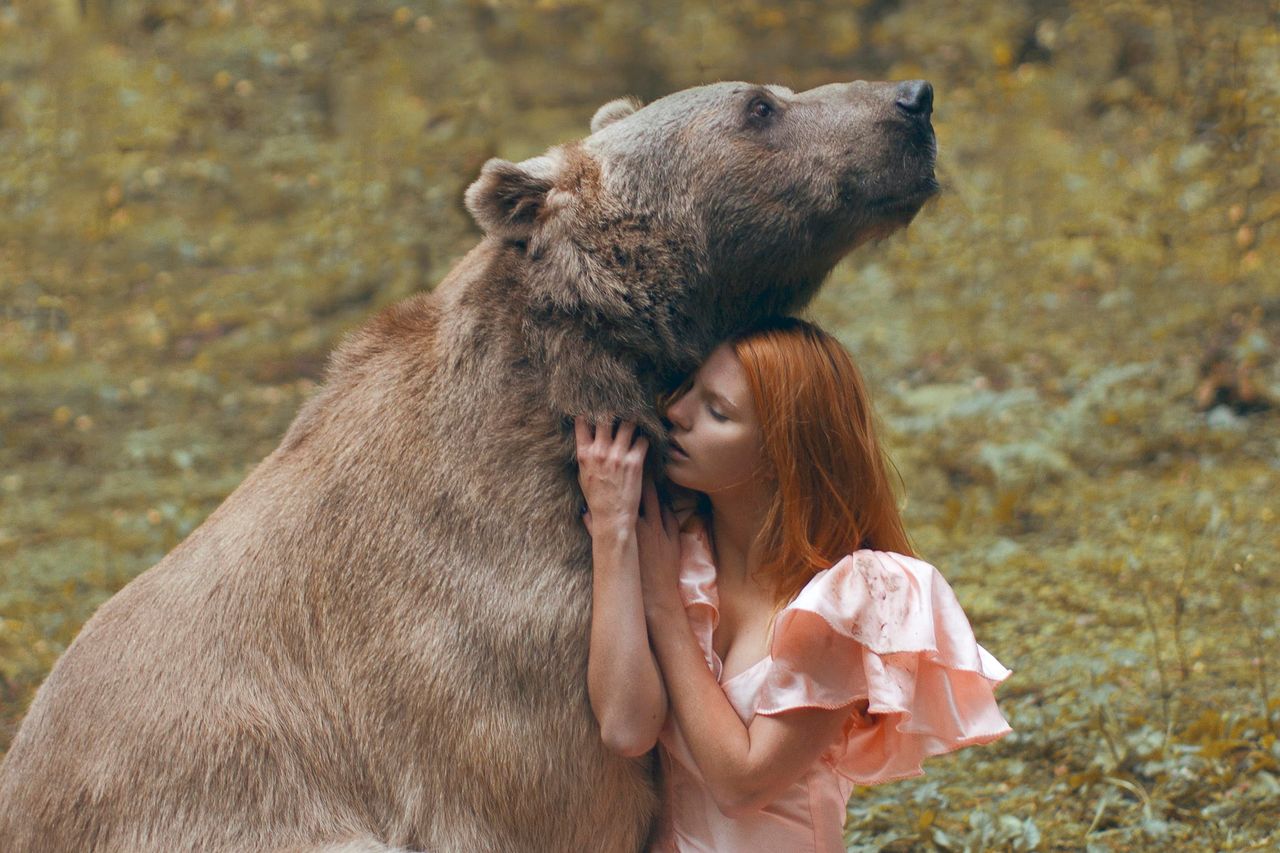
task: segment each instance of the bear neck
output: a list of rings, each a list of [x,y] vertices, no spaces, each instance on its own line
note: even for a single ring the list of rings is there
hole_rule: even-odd
[[[673,387],[704,358],[716,342],[723,319],[713,305],[700,304],[696,296],[709,288],[696,278],[699,265],[693,248],[670,240],[645,241],[650,220],[641,213],[613,218],[604,228],[550,248],[538,258],[525,257],[518,267],[519,289],[525,296],[520,324],[530,368],[545,379],[550,404],[560,415],[613,412],[639,420],[641,412],[651,411],[656,395]]]

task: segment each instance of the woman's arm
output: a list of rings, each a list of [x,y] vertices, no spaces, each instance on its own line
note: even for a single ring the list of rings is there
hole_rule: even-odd
[[[593,602],[588,663],[588,695],[606,746],[625,756],[639,756],[652,748],[667,715],[667,697],[654,655],[650,649],[643,609],[636,531],[640,481],[647,444],[642,436],[631,446],[632,424],[623,423],[614,438],[607,423],[596,427],[594,437],[584,419],[575,420],[575,434],[578,446],[579,478],[590,509],[584,520],[592,537],[593,575]]]
[[[742,723],[708,666],[689,622],[678,589],[678,570],[672,570],[670,557],[642,561],[646,619],[669,696],[670,705],[695,761],[721,811],[731,817],[754,811],[771,802],[799,779],[837,737],[850,713],[849,707],[833,709],[796,709],[774,716],[756,715],[748,727]],[[662,512],[666,536],[678,543],[678,529],[671,513],[659,508],[652,482],[645,481],[643,501],[646,515]]]
[[[749,727],[744,725],[709,669],[679,601],[649,607],[649,622],[660,667],[667,683],[672,711],[709,790],[722,812],[731,818],[759,809],[776,799],[810,769],[823,751],[833,743],[851,713],[849,707],[790,710],[776,716],[755,715]]]
[[[656,661],[650,647],[643,610],[635,534],[629,532],[593,535],[593,605],[588,666],[588,691],[593,711],[600,726],[602,739],[609,748],[625,756],[638,756],[652,748],[665,721],[668,701]]]

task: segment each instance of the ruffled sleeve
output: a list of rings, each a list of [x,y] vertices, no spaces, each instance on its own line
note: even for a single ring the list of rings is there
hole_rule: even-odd
[[[712,638],[718,622],[718,595],[716,587],[716,570],[704,526],[699,518],[693,516],[683,522],[681,536],[681,560],[679,570],[679,589],[688,619],[710,669],[718,680],[721,675],[722,662],[714,652]]]
[[[760,692],[755,713],[769,715],[803,707],[852,708],[842,741],[822,756],[839,773],[856,784],[869,785],[920,775],[923,759],[970,745],[990,742],[1012,731],[995,703],[993,688],[1011,673],[976,642],[972,629],[950,586],[932,564],[894,552],[859,550],[815,576],[776,619],[771,649],[772,662]]]

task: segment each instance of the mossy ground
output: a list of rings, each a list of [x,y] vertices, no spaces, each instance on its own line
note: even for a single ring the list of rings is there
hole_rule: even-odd
[[[1280,167],[1280,37],[1272,4],[1117,3],[753,2],[735,4],[552,2],[104,2],[39,2],[0,5],[0,657],[0,747],[5,746],[39,683],[95,607],[191,532],[278,441],[338,339],[381,306],[433,285],[477,238],[459,199],[486,156],[524,157],[583,133],[594,107],[623,93],[647,98],[716,78],[778,81],[798,89],[839,79],[928,77],[936,86],[942,196],[906,231],[842,263],[809,313],[848,343],[872,385],[905,490],[907,524],[920,551],[952,581],[982,643],[1015,671],[999,692],[1014,735],[931,762],[925,778],[857,791],[847,827],[850,849],[1270,850],[1280,809],[1280,676],[1276,628],[1280,434],[1277,412],[1243,404],[1242,383],[1264,397],[1280,389]],[[1203,412],[1203,364],[1213,351],[1229,365],[1225,404]]]

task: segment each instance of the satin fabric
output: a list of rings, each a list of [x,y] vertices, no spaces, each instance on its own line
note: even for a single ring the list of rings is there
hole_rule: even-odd
[[[669,715],[658,741],[664,784],[663,818],[652,853],[844,852],[842,825],[854,785],[871,785],[923,774],[923,759],[962,747],[992,741],[1012,731],[995,703],[993,688],[1011,673],[978,643],[953,591],[932,564],[893,552],[860,549],[814,576],[795,599],[777,615],[769,656],[725,682],[721,680],[722,664],[711,643],[719,615],[712,546],[702,521],[694,516],[681,533],[680,592],[691,624],[709,667],[739,717],[748,727],[756,714],[773,715],[804,707],[849,708],[850,715],[843,730],[804,776],[765,808],[734,820],[719,812],[673,715]]]

